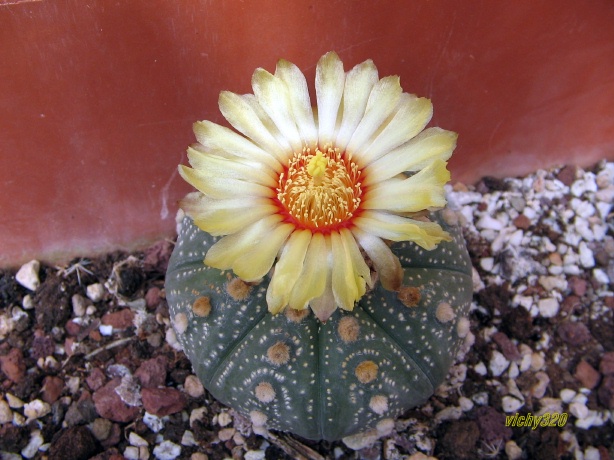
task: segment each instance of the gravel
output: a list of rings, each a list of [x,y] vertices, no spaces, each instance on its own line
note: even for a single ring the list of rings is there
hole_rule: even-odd
[[[304,440],[286,433],[269,432],[214,400],[198,381],[177,342],[171,323],[181,328],[185,318],[169,318],[162,281],[173,244],[163,241],[138,254],[113,253],[96,259],[76,259],[63,268],[30,261],[16,271],[0,271],[0,454],[1,459],[38,458],[61,459],[262,459],[266,458],[387,459],[471,458],[614,459],[614,163],[604,161],[589,170],[568,166],[509,179],[485,178],[473,186],[456,184],[447,188],[449,203],[461,222],[474,268],[474,300],[469,320],[463,327],[465,343],[446,381],[426,403],[381,426],[334,443]],[[536,417],[558,414],[549,426],[537,426]],[[535,426],[514,426],[514,420],[530,415]]]

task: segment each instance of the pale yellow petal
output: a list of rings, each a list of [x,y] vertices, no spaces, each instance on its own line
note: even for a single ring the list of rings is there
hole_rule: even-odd
[[[187,153],[189,162],[194,169],[198,170],[207,176],[236,179],[260,184],[269,187],[277,187],[277,181],[271,170],[267,167],[258,162],[241,159],[230,159],[197,150],[192,147],[188,147]]]
[[[425,127],[432,117],[433,111],[431,101],[425,98],[418,98],[407,93],[403,93],[393,114],[390,120],[383,123],[383,129],[366,149],[362,150],[360,155],[362,164],[368,164],[413,138]]]
[[[312,237],[304,260],[303,269],[300,276],[300,282],[295,283],[290,296],[289,307],[300,310],[306,308],[311,300],[321,296],[325,290],[327,273],[331,270],[330,263],[331,265],[330,256],[324,236],[320,233],[315,233]]]
[[[400,81],[398,76],[390,76],[380,79],[374,86],[370,94],[365,113],[347,146],[346,150],[358,163],[360,167],[364,167],[362,160],[362,149],[366,148],[371,142],[373,137],[380,128],[382,124],[394,110],[402,93],[402,89],[400,85]]]
[[[246,196],[273,197],[275,194],[273,189],[256,183],[243,181],[236,179],[221,177],[211,177],[198,170],[193,169],[183,165],[179,165],[178,169],[182,178],[204,194],[217,199],[222,199],[233,198],[239,196]]]
[[[363,117],[372,88],[378,81],[378,72],[376,67],[370,59],[366,61],[357,65],[351,70],[346,75],[343,96],[343,113],[340,128],[334,145],[343,152]]]
[[[356,301],[366,292],[365,280],[360,276],[353,265],[348,243],[347,238],[343,238],[338,232],[331,232],[332,256],[333,263],[332,272],[332,287],[335,300],[338,306],[346,310],[352,310]],[[351,235],[352,244],[356,244]]]
[[[230,157],[238,157],[259,162],[267,166],[274,171],[279,173],[282,169],[282,165],[275,156],[260,147],[241,135],[230,129],[208,121],[200,121],[193,124],[193,128],[197,141],[206,149],[212,151],[221,151]]]
[[[274,314],[277,313],[287,306],[290,298],[290,294],[300,276],[308,247],[311,240],[311,231],[307,230],[297,230],[291,234],[281,253],[279,259],[275,265],[275,269],[268,288],[266,296],[269,311]]]
[[[428,128],[408,142],[370,164],[365,168],[363,182],[365,186],[383,181],[406,171],[419,171],[436,159],[447,161],[450,157],[456,145],[458,134],[439,128]]]
[[[450,174],[446,167],[446,162],[438,159],[421,171],[406,179],[391,179],[378,183],[369,188],[362,204],[362,209],[379,209],[397,212],[414,212],[439,207],[444,207],[446,202],[444,186],[450,179]]]
[[[318,133],[314,119],[307,82],[303,74],[297,66],[283,59],[277,63],[275,74],[286,84],[291,104],[293,114],[303,142],[308,147],[313,148],[317,145]]]
[[[352,232],[360,245],[372,261],[383,287],[388,290],[397,291],[401,287],[403,280],[403,271],[398,257],[394,255],[386,243],[381,238],[366,233],[355,227]]]
[[[335,131],[340,104],[343,93],[345,76],[342,63],[337,54],[333,52],[329,52],[321,57],[317,64],[315,84],[316,91],[318,112],[319,138],[318,142],[321,148],[333,142],[335,138]]]
[[[279,130],[287,140],[291,147],[296,152],[300,152],[303,146],[299,132],[294,119],[291,103],[287,88],[283,81],[262,68],[258,68],[254,73],[252,79],[252,87],[255,95],[260,105],[275,124]]]
[[[287,151],[284,145],[279,143],[279,137],[274,136],[271,131],[271,126],[266,126],[261,118],[264,118],[255,106],[252,100],[248,95],[242,96],[226,91],[221,91],[219,98],[219,107],[221,112],[231,125],[240,132],[253,141],[264,150],[275,156],[276,159],[284,163],[288,155]]]
[[[295,227],[287,223],[283,223],[274,227],[256,246],[237,257],[232,267],[235,274],[245,281],[257,281],[266,275],[271,268],[282,246]]]
[[[214,236],[226,235],[237,232],[256,221],[267,216],[274,214],[279,209],[267,198],[247,197],[219,200],[213,199],[197,192],[189,194],[179,202],[180,208],[191,218],[198,227]]]
[[[360,252],[357,242],[350,230],[343,228],[339,232],[346,250],[350,256],[352,266],[357,275],[361,277],[371,286],[371,277],[370,270],[365,261],[363,256]]]
[[[209,248],[204,261],[209,266],[223,270],[232,268],[237,258],[266,241],[269,235],[279,224],[283,217],[276,214],[259,220],[238,232],[224,237],[219,240]]]
[[[355,219],[354,223],[361,230],[367,233],[386,239],[394,241],[412,241],[423,248],[429,250],[433,250],[441,241],[451,241],[450,235],[441,228],[439,224],[432,222],[424,222],[379,211],[367,210]]]

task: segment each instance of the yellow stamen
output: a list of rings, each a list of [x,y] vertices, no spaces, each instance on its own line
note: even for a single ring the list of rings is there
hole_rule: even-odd
[[[296,153],[289,163],[287,172],[280,174],[277,190],[277,198],[290,217],[303,227],[313,230],[323,230],[330,229],[348,222],[360,205],[362,192],[360,179],[361,173],[356,164],[347,158],[337,149],[327,146],[321,150],[316,148],[315,156],[307,146],[301,153]]]
[[[322,152],[318,149],[316,149],[316,155],[311,159],[307,165],[307,171],[309,175],[313,177],[314,185],[321,185],[323,176],[324,176],[328,163],[328,159],[324,158]]]

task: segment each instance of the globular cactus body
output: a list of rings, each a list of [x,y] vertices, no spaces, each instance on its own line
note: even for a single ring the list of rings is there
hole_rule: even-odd
[[[307,438],[333,440],[371,428],[381,420],[393,418],[427,399],[444,379],[467,330],[467,315],[472,295],[471,265],[459,228],[446,224],[441,213],[435,213],[432,218],[453,236],[453,241],[442,243],[433,251],[426,251],[411,243],[397,243],[392,246],[404,269],[403,287],[400,293],[384,290],[379,283],[359,301],[352,312],[337,309],[325,324],[308,311],[287,310],[275,316],[268,312],[266,300],[267,279],[251,287],[246,286],[226,272],[205,266],[203,261],[206,251],[217,239],[197,228],[189,218],[184,219],[176,248],[171,258],[166,279],[166,289],[172,321],[179,341],[204,385],[214,397],[269,428],[292,432]]]

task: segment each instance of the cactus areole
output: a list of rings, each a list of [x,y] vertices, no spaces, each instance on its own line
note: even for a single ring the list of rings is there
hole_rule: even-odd
[[[304,76],[294,64],[280,60],[274,75],[257,68],[252,80],[254,96],[221,92],[220,111],[239,133],[209,122],[195,123],[197,142],[187,150],[191,167],[179,166],[182,177],[197,189],[179,203],[185,213],[166,277],[166,290],[174,332],[200,379],[213,396],[250,418],[255,428],[289,431],[310,439],[338,439],[376,426],[383,428],[402,412],[426,400],[445,377],[468,328],[467,314],[472,294],[471,264],[454,213],[446,209],[443,185],[450,179],[445,165],[456,144],[456,134],[437,128],[424,129],[433,114],[430,101],[402,92],[397,76],[379,79],[375,66],[369,60],[345,72],[336,53],[328,53],[319,60],[316,71],[317,116],[313,112]]]

